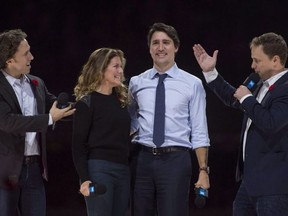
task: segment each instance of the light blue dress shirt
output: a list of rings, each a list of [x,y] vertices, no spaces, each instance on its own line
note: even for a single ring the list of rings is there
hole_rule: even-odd
[[[17,79],[2,71],[8,81],[14,90],[21,108],[23,116],[33,116],[37,114],[37,111],[36,100],[33,93],[30,85],[30,81],[26,75],[22,75],[24,76],[20,79]],[[25,141],[25,147],[24,154],[25,156],[34,155],[39,155],[39,151],[40,152],[36,136],[38,134],[35,132],[26,132]]]
[[[165,117],[165,140],[161,147],[170,146],[182,146],[195,149],[201,147],[206,147],[210,146],[210,142],[208,132],[206,113],[206,94],[200,79],[178,68],[176,63],[166,72],[168,75],[164,81],[165,87],[165,104],[166,108]],[[156,147],[152,140],[153,138],[153,133],[154,115],[156,88],[158,81],[157,72],[155,68],[152,68],[137,76],[132,77],[129,84],[129,95],[131,102],[128,108],[132,120],[131,125],[131,131],[136,133],[132,141],[133,142],[137,142],[143,145],[151,147]]]

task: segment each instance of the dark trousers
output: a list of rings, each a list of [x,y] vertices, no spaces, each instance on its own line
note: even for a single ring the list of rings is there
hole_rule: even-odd
[[[189,212],[189,196],[191,176],[192,174],[191,159],[189,151],[183,151],[166,153],[159,155],[153,155],[152,153],[140,151],[132,160],[132,177],[133,181],[132,188],[132,216],[153,216],[157,214],[159,216],[188,216]]]
[[[88,216],[125,216],[128,212],[130,193],[130,171],[129,166],[108,161],[102,160],[88,160],[88,169],[91,181],[97,184],[101,184],[105,185],[107,190],[104,194],[85,197],[86,204],[87,208],[87,212]]]
[[[277,195],[271,195],[256,197],[249,196],[245,187],[245,183],[242,182],[240,186],[233,204],[233,216],[284,216],[288,215],[288,196],[287,194]]]
[[[38,163],[34,163],[29,165],[23,165],[21,173],[19,182],[19,186],[13,189],[9,190],[4,189],[0,188],[0,216],[15,216],[19,215],[24,216],[46,216],[46,198],[44,184],[39,165]]]

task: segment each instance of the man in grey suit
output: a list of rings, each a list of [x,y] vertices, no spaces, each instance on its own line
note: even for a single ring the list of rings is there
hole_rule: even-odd
[[[26,33],[19,29],[2,32],[0,36],[0,138],[0,216],[13,216],[20,213],[23,216],[46,216],[46,201],[44,183],[43,178],[47,180],[46,143],[45,136],[48,126],[53,124],[62,118],[73,114],[75,110],[69,106],[63,109],[57,109],[57,104],[56,97],[48,92],[42,79],[29,74],[31,67],[31,62],[34,58],[30,51],[30,47],[26,38]]]

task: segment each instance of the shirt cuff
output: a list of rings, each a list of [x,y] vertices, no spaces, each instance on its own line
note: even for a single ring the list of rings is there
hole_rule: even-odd
[[[52,115],[49,113],[49,120],[48,125],[52,125],[53,123]]]
[[[251,94],[249,94],[244,96],[240,99],[239,103],[240,102],[241,105],[242,103],[247,97],[254,96]]]
[[[204,72],[203,73],[205,79],[207,83],[209,83],[216,79],[218,75],[218,72],[215,67],[212,71]]]

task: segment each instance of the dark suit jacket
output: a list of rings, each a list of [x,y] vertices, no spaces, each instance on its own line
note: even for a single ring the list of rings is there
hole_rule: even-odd
[[[242,104],[234,103],[235,99],[233,96],[235,88],[225,81],[220,75],[208,85],[225,104],[232,107],[239,108],[244,112],[244,116],[241,137],[241,143],[238,160],[236,175],[236,180],[242,180],[245,185],[248,192],[251,196],[255,196],[279,194],[288,194],[288,72],[274,84],[274,88],[267,93],[261,103],[258,103],[255,97],[249,97],[244,100]],[[245,162],[243,163],[242,149],[243,137],[248,117],[253,121],[248,131],[245,149]]]
[[[47,130],[48,126],[49,117],[48,113],[52,104],[56,97],[48,92],[43,81],[39,78],[31,75],[27,75],[31,81],[31,87],[36,99],[37,105],[38,115],[34,116],[23,116],[16,96],[13,89],[1,71],[0,72],[0,187],[5,188],[9,188],[16,184],[17,184],[23,162],[25,142],[25,132],[38,132],[37,136],[41,151],[43,170],[43,177],[47,179],[46,145],[46,139],[45,134]]]

